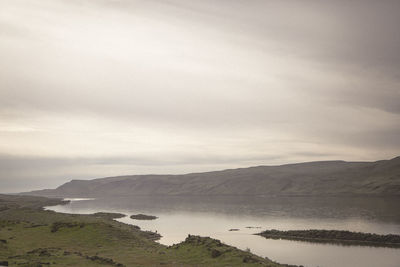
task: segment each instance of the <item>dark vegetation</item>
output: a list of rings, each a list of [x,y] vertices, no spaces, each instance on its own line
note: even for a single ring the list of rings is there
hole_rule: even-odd
[[[224,244],[220,241],[207,237],[201,237],[192,235],[188,235],[184,242],[174,245],[168,248],[170,250],[186,250],[190,251],[194,248],[199,250],[204,251],[214,259],[225,259],[234,256],[240,259],[238,266],[241,266],[247,264],[254,264],[261,267],[264,263],[265,259],[257,256],[247,251],[242,251],[230,246]],[[285,264],[281,265],[276,266],[297,267],[294,265],[288,265]]]
[[[328,243],[333,243],[347,245],[361,245],[368,246],[391,247],[400,248],[400,236],[391,234],[386,235],[382,235],[367,233],[356,232],[336,230],[291,230],[287,231],[271,230],[267,230],[257,234],[267,238],[278,239],[283,239],[303,241],[313,242]]]
[[[137,214],[135,215],[131,215],[130,217],[131,219],[140,220],[154,220],[158,218],[157,216],[149,215],[141,214]]]
[[[277,166],[262,166],[202,173],[195,173],[183,175],[138,175],[113,177],[90,180],[73,180],[57,188],[30,192],[25,194],[55,197],[95,197],[118,196],[137,196],[141,195],[154,196],[166,195],[215,196],[229,195],[240,196],[361,196],[400,196],[400,156],[391,160],[385,160],[374,162],[361,162],[327,161],[292,164]]]
[[[65,214],[42,210],[43,206],[60,204],[65,203],[58,199],[48,199],[40,197],[0,195],[0,204],[2,208],[0,212],[0,265],[29,267],[40,266],[177,266],[267,266],[274,267],[285,266],[240,250],[224,244],[217,240],[205,237],[190,236],[182,243],[169,247],[153,242],[161,236],[156,233],[145,231],[141,231],[139,227],[125,224],[112,220],[121,216],[121,214],[101,213],[90,215]]]
[[[81,228],[85,226],[85,223],[71,222],[54,222],[51,226],[51,232],[53,233],[58,231],[59,229],[64,228],[72,228],[77,227]]]

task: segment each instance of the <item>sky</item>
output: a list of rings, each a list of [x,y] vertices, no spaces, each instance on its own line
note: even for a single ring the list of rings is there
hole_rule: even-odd
[[[314,0],[16,0],[0,0],[0,192],[15,192],[56,187],[72,179],[82,179],[131,174],[199,172],[250,166],[326,160],[372,161],[400,156],[400,0],[350,0],[342,1]]]

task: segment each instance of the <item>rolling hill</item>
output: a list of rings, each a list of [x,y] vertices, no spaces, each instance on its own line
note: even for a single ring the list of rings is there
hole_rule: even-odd
[[[48,189],[30,192],[22,194],[56,197],[88,197],[111,196],[156,195],[226,195],[277,196],[362,195],[393,196],[400,196],[400,156],[393,159],[369,162],[324,161],[282,165],[278,166],[261,166],[210,172],[179,175],[138,175],[111,177],[89,180],[73,180],[62,185],[55,189]]]

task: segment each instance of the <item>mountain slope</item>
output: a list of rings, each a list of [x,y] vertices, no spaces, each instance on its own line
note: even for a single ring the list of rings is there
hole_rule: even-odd
[[[400,156],[391,160],[385,160],[374,162],[361,162],[327,161],[292,164],[277,166],[262,166],[202,173],[196,173],[181,175],[138,175],[113,177],[90,180],[73,180],[57,188],[30,192],[25,194],[46,196],[69,197],[86,197],[140,195],[314,195],[400,195]]]

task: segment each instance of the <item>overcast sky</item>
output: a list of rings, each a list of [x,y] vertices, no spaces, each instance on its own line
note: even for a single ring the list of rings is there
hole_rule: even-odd
[[[12,192],[43,188],[53,188],[71,179],[83,179],[126,174],[159,173],[182,173],[259,165],[272,165],[304,161],[343,159],[353,161],[369,161],[392,158],[400,154],[400,1],[353,0],[343,1],[319,0],[141,0],[0,0],[0,192]]]

